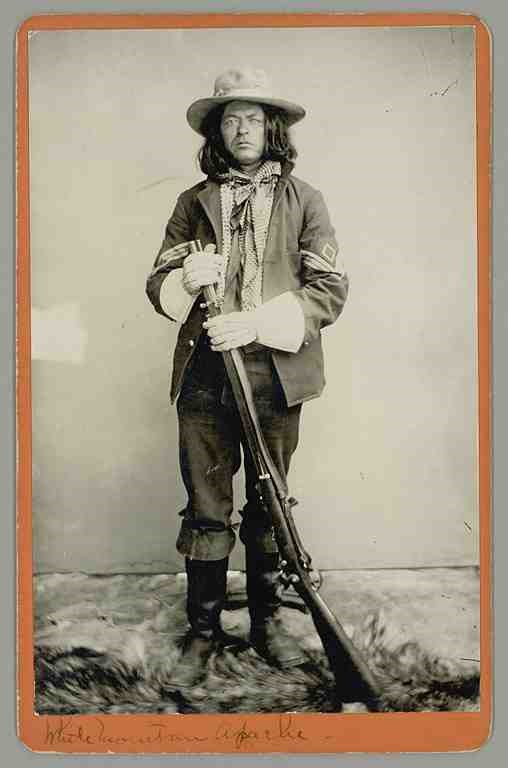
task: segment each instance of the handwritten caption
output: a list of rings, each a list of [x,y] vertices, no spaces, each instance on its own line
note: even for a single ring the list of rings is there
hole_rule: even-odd
[[[196,745],[214,742],[232,746],[238,750],[249,744],[283,741],[302,742],[307,740],[303,729],[294,725],[292,715],[280,715],[273,727],[254,728],[249,725],[248,719],[244,719],[239,726],[221,722],[212,733],[205,735],[183,733],[171,729],[169,725],[163,722],[150,722],[138,733],[118,735],[108,731],[107,723],[103,719],[95,717],[92,723],[81,724],[71,717],[50,719],[46,722],[44,743],[52,747],[65,746],[107,747],[167,745]]]

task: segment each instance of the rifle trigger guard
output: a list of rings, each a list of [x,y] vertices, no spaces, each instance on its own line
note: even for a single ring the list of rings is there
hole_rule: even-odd
[[[279,574],[279,578],[280,582],[284,585],[285,588],[288,588],[292,583],[289,576],[285,572],[281,571]]]

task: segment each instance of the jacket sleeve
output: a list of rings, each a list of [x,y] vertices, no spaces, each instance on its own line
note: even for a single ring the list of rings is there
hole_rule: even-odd
[[[303,312],[305,322],[304,345],[318,337],[320,329],[335,322],[342,310],[348,293],[349,281],[347,274],[338,262],[338,247],[334,232],[322,194],[315,190],[305,207],[303,225],[299,241],[299,246],[302,258],[301,278],[303,287],[292,292],[299,302]]]
[[[173,212],[166,226],[164,238],[146,283],[146,292],[156,311],[162,315],[172,320],[179,319],[167,313],[161,303],[161,288],[166,277],[171,271],[181,268],[183,255],[187,252],[183,247],[179,249],[180,245],[192,239],[192,233],[186,208],[183,193],[178,198]]]

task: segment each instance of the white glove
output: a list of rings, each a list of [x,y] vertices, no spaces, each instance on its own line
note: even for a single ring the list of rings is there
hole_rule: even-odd
[[[222,255],[215,252],[216,245],[208,244],[203,251],[190,254],[185,260],[183,266],[183,285],[185,289],[191,296],[195,296],[203,287],[217,283],[224,266],[224,259]]]

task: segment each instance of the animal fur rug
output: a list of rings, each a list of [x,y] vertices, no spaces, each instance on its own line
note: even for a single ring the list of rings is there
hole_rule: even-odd
[[[298,636],[308,655],[308,665],[283,671],[271,667],[248,645],[215,653],[209,660],[206,677],[186,697],[173,692],[170,684],[172,671],[179,661],[180,645],[186,630],[184,583],[162,576],[136,578],[136,590],[129,590],[129,576],[103,578],[104,590],[100,578],[75,577],[70,587],[64,580],[49,594],[50,580],[36,582],[35,666],[36,682],[35,711],[40,714],[145,713],[205,713],[316,712],[363,711],[362,704],[341,706],[340,691],[331,673],[310,617],[294,607],[283,607],[284,619],[293,635]],[[381,711],[477,710],[479,706],[479,674],[475,667],[432,656],[416,642],[401,641],[397,628],[388,625],[381,614],[369,614],[355,626],[344,627],[379,679],[383,689]],[[230,599],[230,609],[223,612],[223,627],[246,640],[249,626],[247,609]],[[79,603],[71,600],[76,593],[76,578],[83,578]]]

